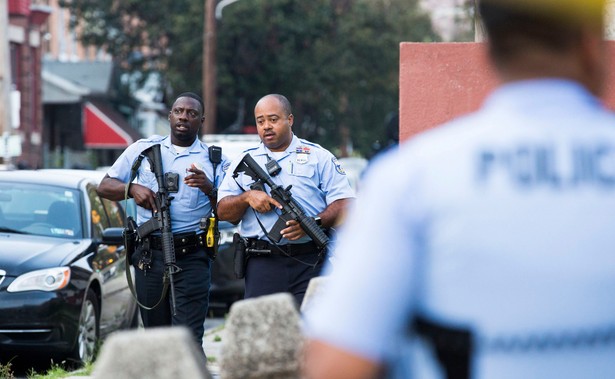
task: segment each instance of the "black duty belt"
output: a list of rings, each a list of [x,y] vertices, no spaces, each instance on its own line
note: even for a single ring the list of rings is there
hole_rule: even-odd
[[[316,244],[312,241],[304,243],[296,244],[274,245],[266,241],[262,240],[249,238],[246,249],[246,253],[251,256],[276,255],[282,255],[293,256],[311,254],[318,254],[319,250]]]
[[[204,233],[197,234],[194,232],[190,233],[174,234],[173,237],[175,253],[179,255],[183,255],[192,252],[196,251],[197,249],[205,246],[205,237]],[[162,250],[163,246],[162,241],[162,237],[157,235],[151,235],[148,237],[150,241],[150,248],[153,250]]]

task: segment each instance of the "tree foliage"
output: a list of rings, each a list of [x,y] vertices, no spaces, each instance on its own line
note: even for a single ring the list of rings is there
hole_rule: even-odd
[[[217,24],[218,131],[223,131],[244,114],[243,124],[251,124],[254,105],[259,98],[268,93],[280,93],[286,95],[293,105],[295,117],[295,134],[334,149],[351,141],[356,149],[368,154],[372,143],[385,138],[385,117],[398,109],[399,43],[403,41],[428,42],[438,40],[427,16],[420,11],[416,0],[241,0],[225,8],[222,19]],[[67,4],[77,16],[74,20],[81,39],[86,43],[105,47],[125,69],[162,69],[166,79],[176,92],[189,89],[200,92],[202,73],[203,1],[175,0],[142,1],[138,0],[74,0]]]

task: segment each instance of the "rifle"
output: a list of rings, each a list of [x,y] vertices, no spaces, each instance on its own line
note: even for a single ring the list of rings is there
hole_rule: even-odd
[[[143,151],[140,155],[137,162],[133,165],[133,169],[139,166],[142,159],[146,156],[150,163],[151,169],[154,173],[158,184],[158,191],[156,194],[156,200],[157,212],[153,212],[152,218],[137,228],[137,232],[140,239],[142,239],[154,231],[160,230],[161,234],[163,257],[165,268],[164,278],[165,286],[169,285],[171,301],[171,310],[173,315],[177,314],[175,311],[176,305],[173,275],[182,270],[176,264],[173,235],[172,232],[170,212],[170,204],[173,197],[168,196],[170,192],[177,192],[178,179],[177,175],[164,175],[163,171],[161,153],[159,144],[155,144]]]
[[[286,227],[286,222],[292,220],[297,221],[305,232],[319,248],[321,250],[325,248],[329,242],[329,238],[313,219],[305,214],[305,212],[298,202],[294,199],[290,191],[292,184],[285,188],[274,183],[271,178],[255,161],[249,154],[245,154],[232,175],[235,179],[241,171],[250,177],[256,182],[251,185],[251,189],[264,190],[264,183],[270,188],[270,196],[282,205],[282,212],[272,229],[268,233],[268,237],[276,243],[281,239],[280,231]]]

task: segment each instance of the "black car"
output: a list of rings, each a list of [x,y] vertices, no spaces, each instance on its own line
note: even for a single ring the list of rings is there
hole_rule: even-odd
[[[121,203],[100,198],[96,193],[96,187],[101,178],[94,175],[74,175],[64,172],[32,171],[0,171],[0,363],[6,363],[16,356],[27,357],[34,354],[73,361],[80,363],[92,360],[100,340],[113,331],[138,326],[137,307],[128,287],[126,276],[125,253],[121,237],[125,214]]]

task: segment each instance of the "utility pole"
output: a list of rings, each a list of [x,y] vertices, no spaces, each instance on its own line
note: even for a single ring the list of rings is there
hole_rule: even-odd
[[[216,0],[205,0],[204,15],[203,61],[203,91],[205,110],[205,117],[203,134],[213,134],[216,130],[216,108],[217,104],[216,89],[216,74],[217,70],[216,65],[216,23],[215,14]]]

